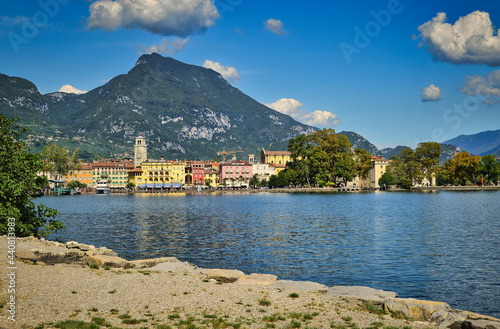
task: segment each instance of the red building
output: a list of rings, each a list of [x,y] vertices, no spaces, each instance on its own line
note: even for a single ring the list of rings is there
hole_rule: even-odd
[[[186,164],[186,178],[185,180],[187,185],[204,185],[205,183],[205,174],[204,163],[201,161],[188,161]]]

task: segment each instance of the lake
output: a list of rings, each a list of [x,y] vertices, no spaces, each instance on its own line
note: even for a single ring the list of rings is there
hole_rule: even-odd
[[[448,302],[452,307],[500,317],[500,191],[453,192],[441,191],[423,193],[401,192],[388,192],[329,194],[258,193],[196,194],[192,195],[180,194],[93,195],[44,197],[36,201],[58,209],[67,228],[48,237],[62,242],[73,241],[111,248],[127,260],[172,256],[205,268],[239,269],[246,273],[271,273],[282,279],[313,281],[328,285],[359,285],[397,292],[402,297]]]

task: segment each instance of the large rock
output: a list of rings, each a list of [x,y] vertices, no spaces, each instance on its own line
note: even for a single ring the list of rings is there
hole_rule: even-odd
[[[385,299],[390,298],[394,298],[398,297],[397,293],[389,291],[380,290],[367,287],[359,286],[334,286],[327,289],[327,293],[336,296],[348,297],[352,297],[371,302],[375,304],[382,304]]]
[[[171,262],[175,262],[176,263],[180,262],[177,258],[173,257],[162,257],[164,258],[159,258],[140,260],[129,261],[127,267],[132,268],[150,268],[155,266],[161,263]]]
[[[458,310],[452,310],[448,312],[439,311],[433,314],[431,318],[431,322],[435,322],[441,327],[447,327],[453,329],[500,329],[500,319],[495,318],[471,312]]]
[[[328,287],[324,285],[315,282],[307,281],[300,281],[282,280],[278,280],[268,286],[279,289],[294,292],[292,291],[310,292],[314,292],[325,293],[328,291]]]
[[[120,268],[126,268],[128,263],[128,261],[122,258],[113,256],[103,255],[95,255],[88,257],[88,265],[97,265],[101,267]]]
[[[65,251],[53,251],[45,249],[33,249],[32,251],[35,256],[35,262],[42,262],[47,265],[52,265],[60,263],[71,264],[86,265],[88,255],[84,252],[77,249],[73,249]]]
[[[216,269],[201,269],[201,273],[205,275],[206,275],[207,279],[211,279],[215,280],[219,282],[227,283],[231,283],[236,281],[241,277],[245,275],[244,272],[238,270]]]
[[[394,313],[401,314],[410,319],[414,321],[430,321],[435,313],[443,314],[452,310],[447,303],[441,302],[412,299],[389,298],[384,301],[384,308],[388,311]]]
[[[175,274],[198,274],[200,273],[200,269],[194,265],[191,264],[187,262],[164,262],[156,265],[150,268],[151,271],[158,271],[167,272]]]
[[[236,282],[237,284],[242,285],[268,285],[273,283],[277,281],[277,277],[276,275],[268,274],[261,274],[253,273],[249,275],[245,275],[239,278]]]

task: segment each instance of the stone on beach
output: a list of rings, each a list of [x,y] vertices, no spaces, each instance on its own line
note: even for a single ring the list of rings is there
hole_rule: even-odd
[[[181,262],[170,261],[166,262],[163,262],[156,265],[148,269],[152,271],[169,272],[176,274],[196,274],[200,273],[200,269],[198,267],[187,262]]]
[[[273,283],[277,281],[277,277],[276,275],[268,274],[261,274],[253,273],[249,275],[245,275],[239,278],[236,282],[237,284],[242,285],[268,285]]]
[[[128,268],[150,268],[155,266],[161,263],[171,262],[175,262],[176,263],[180,262],[177,258],[173,257],[161,257],[163,258],[158,258],[139,260],[129,261],[127,265]]]
[[[392,313],[398,313],[403,315],[406,317],[415,321],[429,321],[432,317],[435,312],[446,312],[451,311],[451,307],[447,303],[441,302],[412,299],[393,298],[389,298],[384,301],[384,306],[386,310]]]
[[[289,291],[293,291],[312,292],[327,293],[328,287],[322,284],[316,283],[317,282],[304,281],[280,280],[278,280],[270,285],[270,287],[274,287],[278,289]]]
[[[236,281],[241,277],[245,275],[242,271],[237,270],[217,269],[201,269],[201,273],[207,276],[207,279],[212,279],[217,281],[218,282],[227,283],[231,283]]]
[[[335,286],[328,288],[328,294],[331,294],[335,296],[352,297],[372,302],[377,304],[381,304],[385,299],[390,298],[394,298],[398,297],[397,293],[389,291],[380,290],[372,288],[360,286]]]
[[[104,255],[95,255],[88,257],[88,265],[96,265],[101,267],[120,268],[124,268],[126,267],[128,262],[124,259],[119,257]]]

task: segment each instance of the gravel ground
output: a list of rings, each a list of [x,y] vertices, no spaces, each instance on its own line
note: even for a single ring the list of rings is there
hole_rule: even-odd
[[[54,328],[57,323],[68,320],[91,322],[107,327],[132,328],[331,328],[345,329],[395,327],[400,328],[407,326],[417,329],[431,326],[427,323],[395,319],[388,315],[376,315],[365,310],[361,301],[314,292],[282,290],[264,285],[244,286],[233,283],[220,284],[197,273],[171,272],[130,269],[92,269],[87,266],[58,264],[53,266],[37,265],[16,260],[16,322],[8,321],[7,314],[9,296],[8,289],[7,257],[0,259],[2,293],[0,297],[1,310],[0,328]],[[7,240],[3,237],[0,241],[0,249],[7,255]]]

